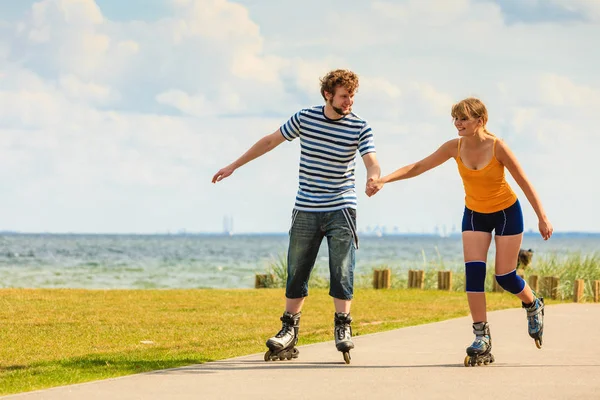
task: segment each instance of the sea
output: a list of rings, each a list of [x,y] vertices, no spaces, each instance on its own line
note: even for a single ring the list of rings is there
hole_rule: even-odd
[[[0,288],[57,288],[124,289],[219,288],[253,288],[255,274],[266,273],[270,264],[286,258],[288,234],[148,234],[26,234],[0,232]],[[433,268],[457,270],[463,266],[461,235],[397,235],[375,236],[362,235],[356,257],[356,274],[369,274],[373,269],[385,266],[397,272],[418,268]],[[544,257],[566,257],[570,254],[578,253],[583,255],[600,253],[600,233],[556,233],[549,241],[543,241],[537,233],[525,233],[522,248],[534,250],[533,262]],[[317,258],[314,273],[328,277],[327,245],[324,239]],[[494,247],[492,243],[488,259],[493,261]]]

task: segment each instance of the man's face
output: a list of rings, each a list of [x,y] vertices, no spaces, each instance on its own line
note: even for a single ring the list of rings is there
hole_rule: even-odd
[[[345,87],[336,87],[334,90],[334,94],[328,93],[330,92],[325,92],[326,96],[328,102],[335,112],[341,116],[351,113],[353,104],[354,94],[353,92],[349,92]]]

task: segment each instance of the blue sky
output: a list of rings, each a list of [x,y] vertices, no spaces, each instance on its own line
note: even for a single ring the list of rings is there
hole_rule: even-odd
[[[450,122],[449,109],[454,102],[471,95],[482,98],[490,110],[489,129],[509,144],[539,194],[556,231],[600,231],[600,215],[594,212],[600,193],[596,150],[600,141],[594,130],[600,122],[600,54],[595,50],[600,32],[600,2],[592,0],[531,0],[515,1],[455,0],[350,2],[305,0],[300,7],[291,2],[247,0],[74,0],[0,1],[0,230],[39,232],[132,232],[221,231],[224,216],[233,216],[235,232],[286,232],[297,187],[298,142],[284,143],[271,153],[249,164],[218,185],[209,183],[213,173],[233,160],[264,135],[272,132],[298,109],[321,103],[317,80],[331,68],[351,68],[359,74],[362,83],[353,109],[371,124],[384,174],[425,156],[456,134]],[[403,232],[432,232],[435,226],[459,227],[464,194],[453,160],[417,179],[390,185],[371,200],[362,194],[365,172],[361,162],[357,171],[360,231],[380,225]],[[515,182],[508,178],[523,203],[527,229],[536,229],[536,217]]]

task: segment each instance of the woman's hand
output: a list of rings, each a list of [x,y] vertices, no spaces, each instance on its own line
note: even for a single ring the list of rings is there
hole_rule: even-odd
[[[548,240],[552,235],[553,231],[553,228],[551,224],[548,220],[544,218],[539,220],[539,224],[538,225],[540,233],[544,240]]]
[[[365,193],[370,197],[377,193],[384,185],[381,178],[369,178],[367,182],[366,187]]]

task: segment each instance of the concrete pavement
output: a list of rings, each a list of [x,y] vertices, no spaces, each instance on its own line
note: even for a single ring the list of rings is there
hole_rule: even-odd
[[[328,399],[473,399],[482,400],[515,398],[534,399],[600,399],[600,304],[562,304],[547,307],[543,349],[538,350],[527,334],[524,309],[513,309],[489,313],[495,363],[488,366],[464,368],[465,349],[473,339],[469,317],[356,337],[351,364],[347,366],[331,341],[300,347],[300,358],[292,361],[264,362],[262,353],[221,361],[3,397],[16,400],[131,399]]]

